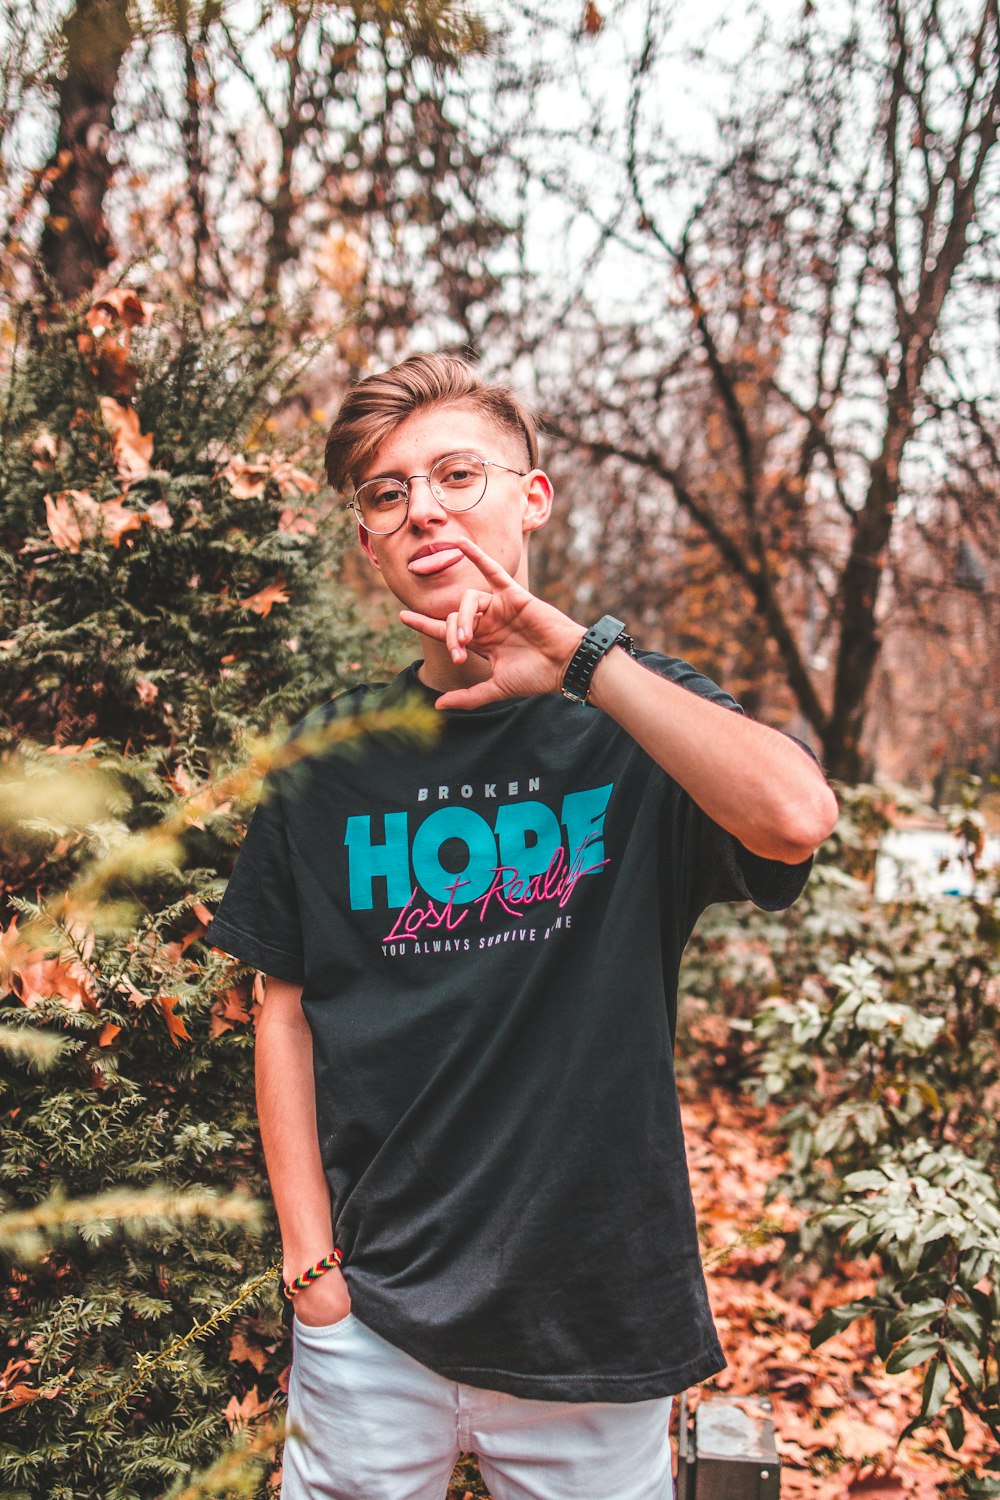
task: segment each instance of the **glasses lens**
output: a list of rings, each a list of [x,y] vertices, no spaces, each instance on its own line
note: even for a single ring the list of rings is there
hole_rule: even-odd
[[[364,527],[371,532],[378,534],[388,534],[399,528],[405,518],[407,509],[407,490],[400,481],[388,479],[376,479],[360,486],[354,496],[354,506],[356,514]]]
[[[427,475],[436,498],[450,511],[461,511],[474,507],[485,493],[487,475],[486,468],[481,459],[471,454],[453,454],[438,460]]]

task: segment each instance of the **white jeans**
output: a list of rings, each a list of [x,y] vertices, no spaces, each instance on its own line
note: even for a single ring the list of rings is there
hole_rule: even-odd
[[[284,1452],[282,1500],[444,1500],[448,1481],[460,1451],[475,1452],[493,1500],[672,1500],[668,1431],[671,1397],[625,1403],[583,1403],[527,1399],[449,1381],[397,1349],[351,1315],[335,1325],[314,1329],[295,1320],[288,1408],[289,1435]]]

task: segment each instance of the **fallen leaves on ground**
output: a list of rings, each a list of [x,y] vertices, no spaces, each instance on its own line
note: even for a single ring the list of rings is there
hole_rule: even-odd
[[[701,1389],[736,1395],[767,1395],[773,1404],[777,1446],[782,1459],[781,1500],[845,1500],[860,1494],[875,1500],[938,1500],[958,1493],[957,1474],[986,1438],[972,1424],[959,1456],[950,1455],[935,1436],[924,1430],[900,1444],[900,1434],[919,1409],[923,1368],[890,1377],[875,1354],[870,1322],[857,1323],[813,1351],[808,1336],[824,1310],[871,1293],[878,1270],[874,1264],[843,1260],[821,1275],[807,1266],[797,1272],[782,1264],[784,1245],[781,1229],[794,1230],[801,1217],[790,1204],[764,1200],[782,1160],[770,1131],[771,1115],[719,1088],[690,1094],[682,1105],[690,1171],[708,1270],[709,1294],[729,1368]],[[754,1244],[747,1227],[766,1218],[780,1227]]]

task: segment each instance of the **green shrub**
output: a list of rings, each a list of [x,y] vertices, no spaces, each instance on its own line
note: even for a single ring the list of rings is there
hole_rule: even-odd
[[[0,894],[0,1254],[8,1262],[1,1297],[4,1438],[0,1447],[0,1489],[13,1500],[147,1500],[182,1486],[203,1465],[240,1461],[219,1453],[231,1430],[262,1423],[244,1483],[258,1490],[273,1467],[276,1433],[268,1426],[289,1354],[270,1270],[279,1254],[252,1104],[252,976],[202,941],[209,909],[222,890],[253,796],[253,777],[234,769],[248,749],[248,731],[288,721],[362,676],[370,644],[333,580],[339,532],[302,461],[263,444],[241,458],[282,378],[251,328],[234,325],[206,336],[166,313],[147,328],[147,312],[132,294],[117,293],[81,325],[53,330],[15,349],[0,402],[0,701],[0,850],[4,882]]]
[[[134,294],[117,293],[98,303],[86,321],[16,347],[0,404],[0,721],[11,738],[61,744],[96,737],[120,748],[154,744],[204,770],[206,752],[226,748],[249,724],[261,728],[295,717],[358,675],[372,645],[336,587],[334,570],[344,531],[296,453],[291,458],[259,442],[267,430],[260,413],[286,379],[278,363],[265,357],[259,330],[236,322],[202,335],[189,321],[153,317]],[[310,462],[318,471],[320,434],[312,432]]]
[[[857,1318],[870,1315],[874,1320],[876,1349],[891,1374],[926,1364],[920,1411],[907,1430],[938,1420],[956,1451],[965,1440],[965,1412],[972,1412],[985,1422],[1000,1445],[1000,1391],[997,1372],[1000,1355],[1000,1191],[996,1174],[956,1145],[938,1145],[919,1137],[896,1150],[883,1148],[878,1166],[849,1173],[843,1181],[841,1203],[819,1216],[825,1231],[843,1234],[844,1247],[862,1255],[878,1255],[883,1272],[874,1295],[829,1311],[812,1332],[815,1347]],[[970,1496],[1000,1494],[1000,1455],[987,1462],[985,1473],[964,1476]]]
[[[771,1185],[807,1213],[791,1249],[828,1263],[844,1249],[879,1258],[882,1277],[874,1296],[827,1313],[813,1335],[817,1343],[862,1315],[874,1316],[877,1349],[890,1372],[927,1364],[922,1410],[914,1426],[935,1421],[957,1449],[964,1435],[964,1413],[976,1413],[1000,1441],[1000,1138],[995,1127],[1000,1098],[1000,884],[995,873],[979,869],[983,829],[973,785],[951,821],[962,838],[975,892],[971,895],[873,901],[867,882],[821,866],[773,961],[794,982],[762,1001],[753,1016],[732,1019],[758,1099],[780,1105],[779,1137],[787,1149],[787,1164]],[[841,833],[840,857],[860,826],[865,841],[878,836],[879,816],[861,815]],[[965,1476],[970,1495],[1000,1494],[1000,1479],[971,1472]],[[852,862],[872,876],[872,859]],[[868,794],[856,793],[853,812]]]

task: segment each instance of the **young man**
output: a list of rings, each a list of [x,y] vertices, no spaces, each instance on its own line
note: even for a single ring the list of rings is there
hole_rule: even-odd
[[[335,712],[422,696],[441,712],[441,734],[422,751],[370,737],[360,754],[308,758],[278,778],[255,815],[211,939],[269,976],[257,1033],[257,1105],[295,1315],[288,1419],[305,1437],[285,1445],[283,1500],[440,1500],[459,1450],[474,1449],[495,1500],[667,1500],[671,1492],[667,1431],[671,1395],[723,1368],[702,1275],[672,1065],[678,962],[699,913],[714,900],[747,899],[780,910],[802,890],[813,852],[835,823],[836,801],[814,762],[794,740],[743,717],[734,700],[683,662],[634,650],[620,622],[607,617],[589,631],[528,591],[528,544],[553,504],[531,418],[508,389],[488,386],[460,359],[418,356],[350,390],[328,439],[330,481],[353,486],[360,543],[421,641],[424,656],[388,685],[347,695]]]

